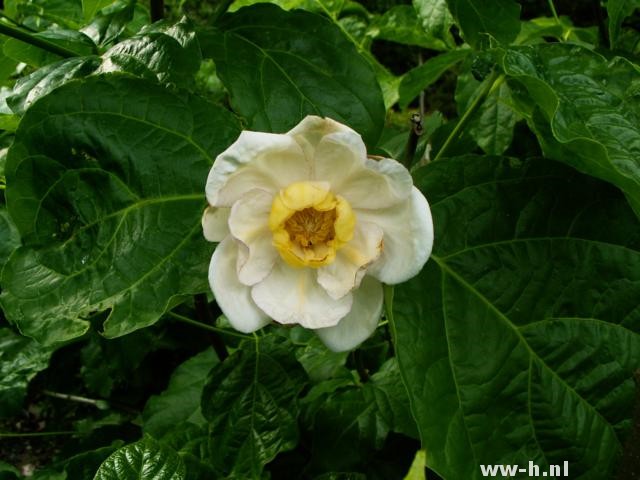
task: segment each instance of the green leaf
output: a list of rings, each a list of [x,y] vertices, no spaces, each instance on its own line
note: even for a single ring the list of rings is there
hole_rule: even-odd
[[[201,55],[195,34],[187,20],[183,20],[173,25],[165,23],[154,24],[143,29],[138,35],[117,44],[103,54],[103,63],[98,72],[105,72],[124,71],[144,78],[155,79],[162,83],[168,83],[183,87],[190,87],[194,82],[194,78],[200,67]]]
[[[579,170],[612,183],[624,192],[636,213],[640,216],[640,98],[637,93],[640,83],[637,68],[626,60],[619,58],[608,61],[596,53],[577,46],[554,44],[509,49],[502,60],[506,74],[515,80],[513,87],[521,85],[526,89],[520,93],[520,110],[529,120],[530,125],[537,134],[540,143],[547,156],[566,163]]]
[[[93,450],[88,450],[80,453],[72,457],[65,461],[64,470],[69,480],[74,479],[89,479],[93,477],[102,463],[124,443],[122,440],[117,440],[111,445],[97,448]]]
[[[454,23],[453,18],[447,6],[447,0],[413,0],[413,5],[422,23],[423,28],[428,35],[441,39],[448,45],[454,46],[455,44],[449,30]]]
[[[470,52],[469,50],[455,50],[430,58],[421,65],[407,72],[402,78],[399,88],[399,104],[403,109],[423,91],[438,80],[442,74],[467,57]]]
[[[35,67],[40,67],[60,61],[62,58],[58,55],[47,51],[41,48],[34,46],[13,38],[9,38],[4,42],[3,49],[3,54],[17,62],[22,62]],[[90,55],[94,53],[95,47],[91,39],[82,33],[72,30],[66,30],[59,29],[55,30],[49,30],[33,34],[33,36],[41,38],[56,44],[80,55]]]
[[[47,368],[52,350],[42,346],[32,340],[16,334],[9,328],[0,328],[0,418],[8,417],[15,414],[21,408],[29,381],[39,372]]]
[[[212,349],[208,349],[186,361],[175,370],[165,391],[158,395],[153,396],[148,400],[143,413],[143,431],[155,437],[159,438],[178,425],[183,426],[187,424],[204,425],[206,422],[201,412],[200,405],[202,392],[207,375],[218,361],[216,356]]]
[[[318,15],[302,11],[286,12],[273,5],[263,4],[245,8],[235,13],[225,15],[220,21],[217,29],[200,33],[200,41],[204,57],[212,57],[216,63],[218,76],[229,91],[234,109],[247,119],[249,128],[262,131],[283,132],[293,127],[308,114],[327,116],[350,126],[360,133],[368,144],[375,144],[382,130],[385,112],[381,91],[372,68],[358,53],[351,41],[330,21]]]
[[[430,261],[420,275],[395,289],[392,322],[398,359],[427,456],[427,465],[445,478],[482,478],[478,464],[527,464],[530,460],[544,469],[567,460],[575,478],[611,478],[629,428],[635,391],[632,375],[640,360],[640,319],[637,300],[640,296],[640,225],[620,194],[611,186],[550,161],[536,160],[523,163],[513,159],[469,156],[433,163],[417,171],[415,181],[431,202],[437,242]]]
[[[62,85],[73,79],[85,77],[94,71],[100,63],[98,57],[77,57],[63,60],[43,67],[36,70],[31,74],[21,78],[17,81],[11,94],[7,99],[7,103],[11,109],[15,114],[22,115],[36,100]]]
[[[97,13],[105,7],[113,3],[115,0],[82,0],[82,9],[84,17],[85,22],[88,22],[95,17]]]
[[[402,382],[398,365],[395,359],[390,359],[363,385],[354,385],[336,392],[332,392],[324,399],[315,413],[313,421],[314,443],[314,462],[320,464],[323,469],[340,471],[356,467],[370,455],[372,450],[380,450],[390,431],[417,438],[418,432],[409,408],[409,401],[406,390]]]
[[[332,352],[323,344],[317,336],[306,329],[297,328],[292,330],[292,340],[298,345],[302,343],[304,346],[295,350],[295,354],[297,359],[305,370],[311,382],[318,383],[333,378],[350,374],[345,365],[349,352]]]
[[[443,40],[430,35],[424,30],[421,22],[416,14],[416,10],[410,5],[398,5],[387,10],[384,14],[373,21],[368,30],[368,34],[375,38],[382,39],[408,45],[413,45],[435,50],[444,50],[448,48]]]
[[[7,208],[23,239],[24,246],[16,250],[2,272],[3,291],[0,300],[8,319],[18,325],[22,332],[47,344],[78,337],[90,327],[84,318],[92,312],[110,309],[103,334],[110,339],[154,323],[185,296],[207,290],[206,280],[211,248],[202,237],[200,219],[204,203],[203,183],[214,158],[235,139],[240,131],[232,114],[195,96],[171,93],[167,89],[142,80],[114,75],[72,81],[36,102],[24,116],[7,159]]]
[[[4,205],[0,205],[0,270],[8,259],[10,255],[20,244],[20,239],[19,234]]]
[[[608,16],[608,27],[610,47],[612,50],[616,48],[618,40],[620,36],[622,22],[638,8],[640,8],[640,0],[607,0],[606,5]]]
[[[520,5],[512,0],[481,1],[477,0],[447,0],[449,9],[462,31],[465,40],[468,44],[477,49],[484,45],[483,34],[488,34],[503,44],[510,44],[517,36],[520,30]]]
[[[205,386],[202,398],[202,412],[210,424],[211,456],[215,468],[234,478],[260,478],[264,465],[271,461],[278,453],[293,448],[297,443],[298,437],[296,417],[297,413],[296,399],[304,384],[304,373],[294,357],[291,344],[271,337],[260,337],[253,341],[245,342],[240,350],[213,369]]]
[[[145,436],[142,440],[119,449],[103,462],[95,475],[94,480],[185,480],[185,466],[180,456],[173,450],[161,444],[150,437]]]
[[[202,480],[218,478],[218,475],[210,464],[209,441],[208,429],[206,425],[202,426],[198,426],[192,423],[182,425],[178,424],[174,425],[174,429],[169,432],[162,437],[161,442],[176,451],[180,456],[185,464],[186,470],[186,475],[185,480]]]
[[[427,480],[426,475],[426,454],[425,450],[417,450],[414,460],[409,471],[403,480]]]
[[[501,82],[486,98],[483,103],[477,118],[470,124],[470,133],[485,153],[498,155],[504,153],[511,144],[513,137],[513,130],[518,118],[518,116],[511,106],[511,91],[507,83]]]
[[[82,32],[93,40],[96,45],[104,46],[113,42],[123,33],[127,25],[133,20],[136,4],[136,0],[116,0],[94,17],[91,23],[82,28]]]

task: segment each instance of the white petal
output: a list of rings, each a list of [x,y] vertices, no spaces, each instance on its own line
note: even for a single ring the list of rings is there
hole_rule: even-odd
[[[348,294],[337,300],[332,299],[317,282],[315,269],[309,268],[295,268],[288,265],[283,261],[278,261],[267,278],[253,287],[252,292],[252,297],[256,304],[274,320],[282,324],[299,324],[304,327],[314,329],[336,325],[351,309],[352,301],[352,295]]]
[[[237,270],[238,277],[241,283],[251,286],[264,279],[269,274],[279,254],[271,242],[273,236],[268,223],[271,206],[273,199],[273,194],[262,190],[254,189],[246,193],[233,205],[228,222],[231,235],[242,242],[245,247],[240,249],[240,253],[238,257]]]
[[[206,190],[207,199],[210,205],[219,206],[230,206],[249,190],[255,188],[259,188],[268,191],[275,192],[294,182],[308,179],[311,173],[309,164],[306,160],[303,150],[295,140],[286,134],[275,134],[247,131],[243,131],[236,142],[217,157],[207,179]]]
[[[217,247],[212,257],[209,269],[209,279],[210,285],[219,306],[234,328],[245,333],[250,333],[268,324],[270,320],[267,315],[256,306],[251,297],[250,288],[240,283],[236,275],[237,246],[233,238],[229,235]]]
[[[353,208],[376,209],[390,207],[405,200],[410,196],[413,183],[411,176],[407,169],[394,159],[383,158],[379,160],[366,159],[365,167],[347,176],[343,177],[341,183],[335,185],[334,189],[350,203]]]
[[[202,226],[205,239],[211,242],[221,242],[229,233],[228,220],[230,212],[230,208],[218,208],[209,206],[205,210],[202,217]]]
[[[302,120],[299,124],[286,134],[296,140],[304,151],[309,161],[313,159],[315,149],[322,138],[336,132],[350,132],[357,135],[352,129],[340,123],[328,118],[322,118],[317,116],[309,115]]]
[[[383,300],[383,291],[380,282],[369,276],[365,276],[359,289],[354,292],[353,306],[349,314],[342,319],[335,327],[317,329],[316,333],[329,349],[337,352],[351,350],[368,338],[374,331],[378,325],[382,310]]]
[[[317,117],[308,117],[287,135],[293,135],[303,148],[308,158],[312,160],[313,179],[330,182],[332,190],[347,199],[352,206],[358,208],[385,208],[408,198],[411,192],[412,180],[409,171],[397,161],[390,159],[374,160],[367,158],[366,148],[361,136],[351,129],[334,121]]]
[[[417,188],[412,187],[412,193],[409,199],[392,207],[378,210],[357,210],[356,214],[358,219],[376,224],[383,229],[383,250],[380,258],[369,267],[367,273],[374,276],[384,283],[393,284],[404,282],[419,273],[429,257],[432,249],[434,232],[431,214],[427,200]]]
[[[318,281],[332,298],[340,298],[359,286],[367,266],[377,259],[380,255],[382,250],[383,231],[379,226],[364,222],[358,222],[352,240],[338,251],[334,262],[318,269]]]

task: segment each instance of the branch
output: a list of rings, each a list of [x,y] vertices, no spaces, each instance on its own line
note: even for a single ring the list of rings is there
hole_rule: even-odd
[[[14,27],[0,21],[0,33],[24,42],[65,58],[71,58],[80,56],[80,54],[52,42],[41,37],[38,37],[22,29]]]

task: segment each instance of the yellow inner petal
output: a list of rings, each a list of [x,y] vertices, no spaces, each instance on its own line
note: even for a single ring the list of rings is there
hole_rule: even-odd
[[[330,192],[326,183],[320,182],[297,182],[280,191],[274,198],[270,212],[269,225],[273,235],[273,244],[279,252],[281,256],[289,265],[297,267],[318,267],[332,263],[335,259],[336,253],[343,245],[352,239],[356,221],[355,216],[349,204],[345,199]]]

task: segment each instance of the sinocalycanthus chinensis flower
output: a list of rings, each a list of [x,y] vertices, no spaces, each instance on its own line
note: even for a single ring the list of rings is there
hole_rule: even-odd
[[[339,351],[354,348],[375,330],[381,315],[383,299],[382,283],[395,284],[409,279],[420,271],[430,255],[433,239],[433,227],[428,203],[420,191],[414,187],[408,170],[394,159],[369,159],[361,136],[350,128],[330,119],[308,116],[287,134],[277,134],[243,131],[235,143],[217,157],[207,179],[206,194],[209,205],[201,221],[206,239],[220,243],[213,254],[209,271],[209,281],[218,304],[234,328],[245,333],[255,331],[273,320],[281,324],[297,324],[314,330],[329,348]]]

